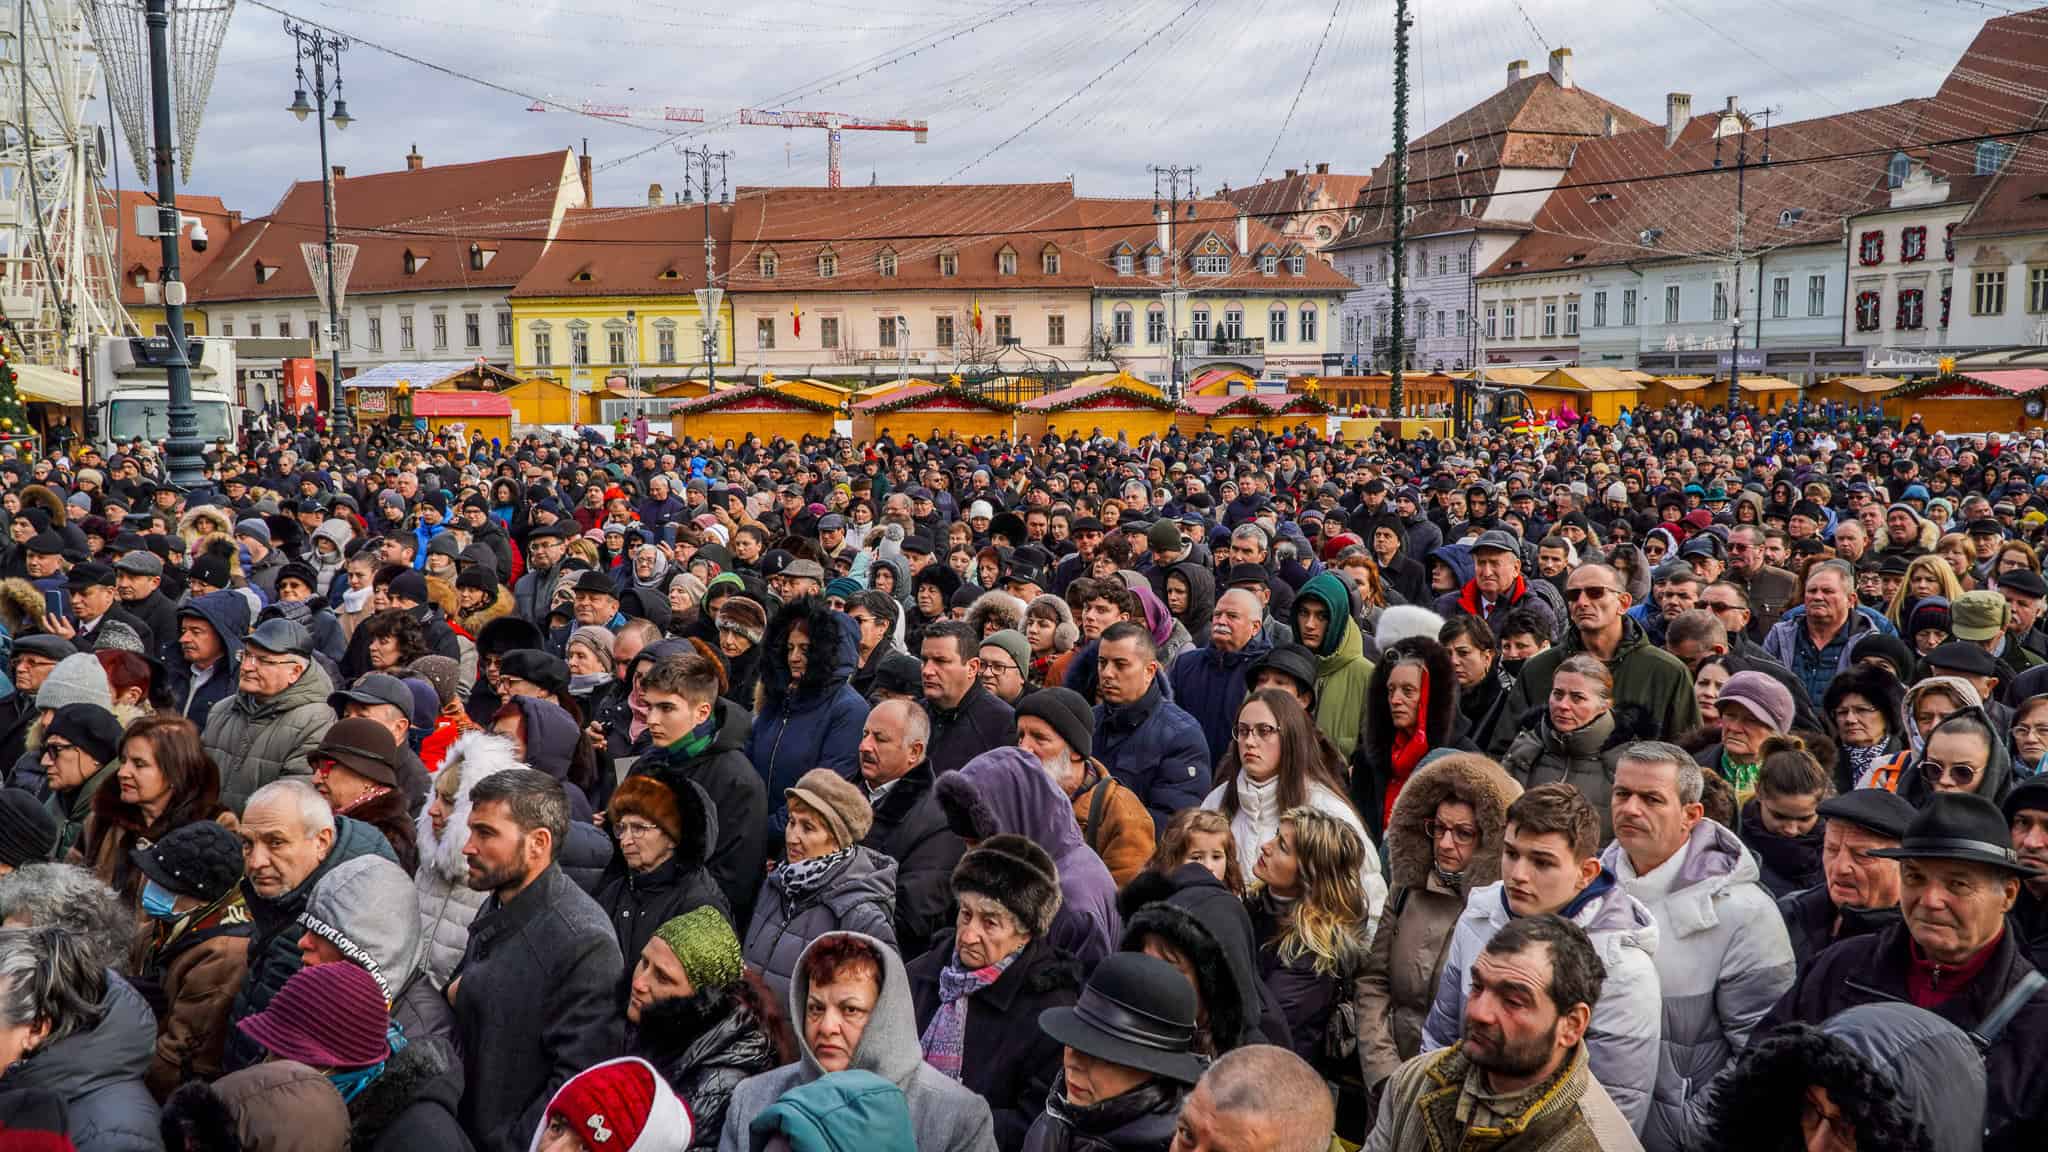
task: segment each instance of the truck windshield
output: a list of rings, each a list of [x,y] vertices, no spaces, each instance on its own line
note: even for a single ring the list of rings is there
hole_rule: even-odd
[[[169,436],[168,401],[163,399],[118,399],[110,403],[109,435],[116,442],[125,443],[138,438],[148,442],[160,442]],[[198,438],[206,442],[234,438],[229,405],[220,401],[195,400]]]

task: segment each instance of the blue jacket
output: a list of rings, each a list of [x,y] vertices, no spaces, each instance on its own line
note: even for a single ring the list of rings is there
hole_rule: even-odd
[[[241,593],[229,589],[201,595],[179,609],[178,618],[196,616],[204,619],[221,639],[226,654],[209,679],[194,692],[192,688],[193,670],[180,652],[168,668],[168,683],[174,710],[183,715],[203,732],[213,705],[235,696],[238,685],[237,665],[243,646],[242,639],[250,627],[249,602]]]
[[[424,572],[428,546],[434,538],[448,531],[446,524],[429,525],[421,523],[416,525],[412,531],[417,543],[414,568]]]
[[[771,621],[764,643],[761,678],[756,690],[755,722],[746,744],[746,755],[767,786],[771,838],[779,842],[787,819],[784,791],[812,768],[826,767],[851,780],[858,772],[858,748],[869,705],[848,683],[859,664],[856,646],[857,629],[848,616],[828,610],[821,598],[808,598],[787,604]],[[811,641],[809,662],[804,674],[792,683],[786,655],[787,636],[798,622],[804,625]]]
[[[1213,768],[1230,746],[1238,709],[1246,693],[1247,674],[1252,663],[1271,648],[1262,631],[1237,653],[1226,653],[1213,645],[1189,650],[1176,659],[1169,674],[1173,698],[1180,708],[1198,719]]]
[[[1211,757],[1201,723],[1165,695],[1166,684],[1156,678],[1146,695],[1134,703],[1120,706],[1100,704],[1095,707],[1094,754],[1119,782],[1136,793],[1146,806],[1156,828],[1163,829],[1176,811],[1201,804],[1211,786]],[[1205,650],[1195,649],[1183,656],[1188,659]]]

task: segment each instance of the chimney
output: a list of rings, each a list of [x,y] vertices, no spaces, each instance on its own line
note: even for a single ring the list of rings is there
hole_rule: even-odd
[[[1666,148],[1675,145],[1684,127],[1691,117],[1691,98],[1688,93],[1667,93]]]
[[[1171,212],[1164,204],[1155,203],[1154,218],[1157,232],[1156,241],[1162,253],[1171,253]]]
[[[1610,137],[1617,135],[1618,131],[1618,121],[1613,112],[1610,111],[1604,114],[1603,135]]]
[[[1519,59],[1510,62],[1507,67],[1507,84],[1511,86],[1524,78],[1529,67],[1529,62],[1525,59]]]
[[[419,152],[415,143],[406,157],[406,170],[411,171],[420,171],[424,166],[424,158]]]
[[[1329,172],[1329,162],[1318,162],[1315,166],[1315,173],[1318,175],[1327,175]]]
[[[346,170],[345,166],[339,165],[333,165],[331,171],[333,179],[338,180],[345,178],[346,174]]]
[[[1249,217],[1241,211],[1236,217],[1235,234],[1236,248],[1239,255],[1247,255],[1249,248]]]
[[[228,219],[230,231],[240,226],[243,221],[243,215],[241,210],[234,210],[230,209],[228,213]]]
[[[1286,168],[1284,171],[1284,179],[1292,179],[1297,175],[1299,170],[1294,168]]]
[[[578,169],[583,198],[583,205],[587,207],[594,206],[593,175],[591,158],[588,149],[588,140],[584,138],[582,144],[582,151],[578,159]]]
[[[1567,47],[1560,47],[1549,52],[1548,67],[1550,77],[1559,88],[1568,89],[1573,87],[1570,71],[1572,51]]]
[[[663,202],[663,188],[661,183],[649,183],[646,202],[649,207],[660,207]]]

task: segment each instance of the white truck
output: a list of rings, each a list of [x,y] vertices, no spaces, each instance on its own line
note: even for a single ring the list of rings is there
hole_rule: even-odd
[[[165,363],[172,350],[171,340],[160,337],[109,337],[99,340],[93,359],[92,407],[99,417],[97,442],[104,451],[111,452],[139,440],[159,445],[169,437],[169,393]],[[198,440],[209,447],[217,441],[235,445],[242,415],[237,386],[234,339],[196,336],[187,341]]]

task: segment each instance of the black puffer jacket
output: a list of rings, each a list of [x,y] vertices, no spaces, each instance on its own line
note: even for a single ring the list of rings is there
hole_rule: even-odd
[[[723,894],[733,925],[747,924],[760,884],[767,851],[768,801],[765,783],[746,757],[745,748],[753,720],[747,710],[723,698],[715,704],[716,733],[708,747],[692,758],[670,749],[653,748],[636,762],[632,774],[659,774],[663,779],[682,778],[700,787],[709,798],[718,824],[706,868]]]
[[[1004,1152],[1017,1152],[1035,1118],[1040,1113],[1061,1065],[1061,1045],[1036,1026],[1042,1010],[1075,1004],[1082,977],[1080,965],[1041,937],[1030,940],[996,980],[968,996],[961,1082],[988,1102],[994,1121],[997,1146]],[[947,931],[936,938],[930,950],[910,963],[907,969],[920,1036],[941,1007],[940,974],[954,956],[954,933]]]
[[[621,987],[630,981],[633,963],[657,928],[669,920],[701,906],[713,906],[729,921],[732,911],[704,864],[717,840],[719,821],[705,790],[690,781],[665,775],[659,778],[675,799],[683,833],[669,859],[641,874],[617,867],[595,895],[617,934],[622,953],[628,960]]]
[[[687,1102],[695,1127],[691,1149],[715,1150],[733,1090],[741,1081],[782,1064],[762,1022],[733,987],[704,990],[692,995],[653,1002],[642,1010],[640,1023],[629,1039],[628,1050],[655,1066],[678,1096]]]
[[[952,873],[965,851],[965,842],[952,832],[934,791],[935,775],[929,760],[918,763],[874,802],[874,822],[861,844],[898,862],[895,909],[896,936],[901,952],[914,957],[922,954],[952,919]]]
[[[414,1040],[390,1058],[383,1073],[349,1103],[351,1152],[411,1152],[419,1148],[465,1152],[473,1147],[456,1118],[462,1087],[461,1067],[448,1040]]]

